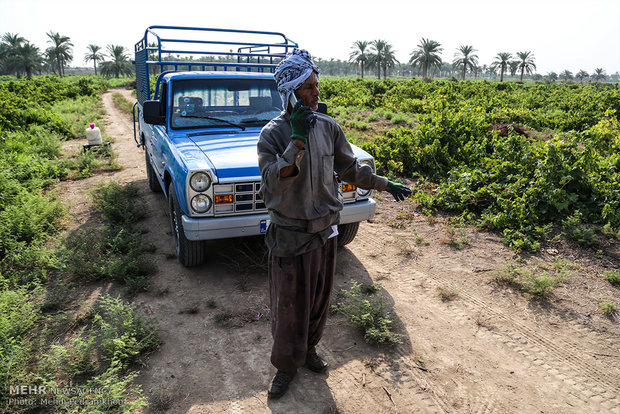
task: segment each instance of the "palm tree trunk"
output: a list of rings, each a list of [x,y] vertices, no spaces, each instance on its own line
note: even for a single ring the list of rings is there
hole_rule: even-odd
[[[521,69],[520,81],[523,82],[524,68],[523,66]]]
[[[505,69],[503,65],[502,65],[500,73],[500,82],[503,82],[503,78]]]
[[[364,62],[361,62],[361,77],[363,80],[364,76]]]
[[[97,74],[97,69],[96,60],[92,60],[94,61],[94,65],[95,77]]]
[[[465,80],[466,68],[466,64],[463,65],[462,80]]]

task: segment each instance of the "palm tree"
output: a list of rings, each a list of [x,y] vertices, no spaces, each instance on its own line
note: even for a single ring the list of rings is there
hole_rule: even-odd
[[[551,71],[553,72],[548,73],[547,78],[550,82],[554,82],[558,80],[558,76],[555,72]]]
[[[516,60],[511,60],[513,61],[508,62],[510,74],[511,76],[515,76],[519,68],[519,66],[520,62]]]
[[[60,35],[58,32],[51,31],[46,35],[51,39],[47,41],[53,45],[48,50],[48,56],[54,56],[58,71],[59,76],[62,77],[64,73],[64,66],[73,60],[72,51],[73,44],[71,42],[69,37]]]
[[[384,79],[387,77],[387,68],[392,68],[399,63],[395,56],[395,52],[390,44],[386,43],[384,46],[382,53],[382,64]]]
[[[19,54],[18,61],[21,68],[26,73],[27,79],[31,79],[33,72],[38,71],[42,68],[43,62],[43,58],[38,47],[26,41],[26,43],[19,48]]]
[[[349,63],[360,66],[361,70],[361,78],[364,79],[364,68],[369,60],[369,56],[367,50],[369,46],[369,41],[355,41],[352,47],[353,50],[350,55],[349,59]]]
[[[0,46],[0,68],[2,72],[9,74],[13,73],[19,77],[21,74],[19,62],[19,52],[25,39],[17,34],[12,34],[8,32],[2,36]]]
[[[583,80],[589,78],[589,74],[585,71],[584,70],[580,70],[575,76],[579,81],[583,83]]]
[[[105,56],[98,51],[102,49],[98,45],[89,44],[87,48],[88,50],[84,57],[84,62],[88,63],[88,61],[92,60],[94,64],[94,67],[95,75],[97,75],[97,62],[99,62],[103,61],[104,57]]]
[[[429,68],[434,67],[440,69],[443,61],[439,55],[443,48],[441,48],[441,44],[433,40],[422,38],[420,43],[414,51],[412,51],[409,63],[413,66],[419,66],[423,68],[423,77],[427,77]]]
[[[574,77],[571,71],[567,70],[564,70],[559,76],[559,78],[565,82],[567,82],[574,79]]]
[[[594,81],[600,81],[605,80],[607,76],[606,77],[605,71],[601,68],[596,68],[594,74],[591,75],[591,79]]]
[[[512,60],[512,55],[507,52],[501,52],[496,55],[496,59],[491,65],[492,70],[494,71],[498,68],[500,68],[500,82],[503,82],[504,78],[504,74],[509,65],[511,58]]]
[[[370,59],[369,63],[371,67],[377,68],[377,78],[380,79],[384,49],[388,43],[386,41],[379,39],[370,42],[371,52]]]
[[[454,55],[453,65],[456,67],[462,67],[462,78],[464,81],[468,67],[471,69],[477,65],[478,61],[478,56],[473,53],[477,51],[470,45],[464,45],[459,47],[458,51]]]
[[[113,75],[117,78],[122,75],[130,75],[133,73],[131,64],[125,52],[125,47],[109,44],[107,47],[108,55],[113,60],[102,62],[100,66],[102,75],[109,76]]]
[[[524,71],[531,75],[536,68],[536,66],[534,63],[534,57],[529,50],[524,52],[517,52],[517,56],[519,60],[520,78],[521,83],[523,80]]]

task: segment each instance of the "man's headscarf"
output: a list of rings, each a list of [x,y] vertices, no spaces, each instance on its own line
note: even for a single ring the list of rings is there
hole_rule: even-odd
[[[308,78],[315,71],[318,77],[320,70],[314,63],[311,56],[306,50],[295,48],[291,53],[287,54],[286,58],[280,62],[276,68],[274,75],[277,84],[277,88],[283,103],[284,109],[286,110],[290,94],[300,87]]]

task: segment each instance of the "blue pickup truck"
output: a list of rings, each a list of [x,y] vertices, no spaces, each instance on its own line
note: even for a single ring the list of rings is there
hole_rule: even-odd
[[[177,257],[185,267],[202,264],[206,254],[205,240],[261,235],[269,226],[269,215],[259,192],[261,183],[256,146],[261,129],[267,122],[281,113],[283,107],[273,76],[276,65],[296,44],[281,33],[163,26],[150,26],[135,47],[137,101],[134,107],[134,137],[139,147],[144,147],[148,185],[152,191],[164,193],[168,200],[170,221]],[[344,206],[339,227],[339,246],[350,243],[358,232],[359,222],[373,218],[376,205],[371,191],[363,190],[345,182],[339,182]],[[352,146],[359,162],[374,167],[374,157],[357,147]],[[321,104],[321,110],[326,112],[326,106]]]

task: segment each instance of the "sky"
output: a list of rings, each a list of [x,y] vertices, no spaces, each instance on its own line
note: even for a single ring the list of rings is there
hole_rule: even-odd
[[[438,41],[443,48],[442,59],[451,63],[459,46],[470,45],[476,49],[480,65],[492,63],[499,52],[531,51],[539,74],[586,71],[591,74],[597,68],[603,68],[608,76],[620,70],[620,0],[354,0],[147,0],[0,0],[0,35],[8,32],[20,35],[43,50],[49,46],[47,32],[52,31],[71,37],[74,59],[69,66],[91,66],[83,61],[88,44],[97,44],[105,50],[107,44],[122,45],[133,55],[134,44],[142,38],[147,27],[154,25],[184,26],[273,31],[283,33],[315,57],[348,60],[354,41],[382,39],[390,43],[396,51],[396,58],[402,63],[407,63],[412,52],[423,38]]]

